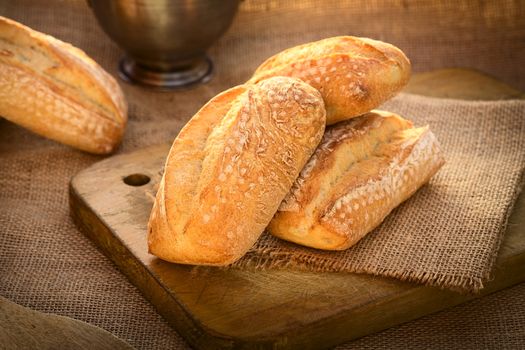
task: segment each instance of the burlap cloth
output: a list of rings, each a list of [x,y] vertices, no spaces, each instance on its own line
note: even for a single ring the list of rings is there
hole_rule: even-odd
[[[416,71],[453,66],[469,66],[492,74],[517,87],[525,88],[525,68],[521,61],[525,51],[524,3],[519,1],[446,1],[435,3],[408,1],[248,1],[244,2],[232,28],[209,52],[217,66],[215,77],[210,84],[180,93],[152,93],[127,85],[123,87],[130,103],[130,123],[121,152],[131,151],[151,144],[171,141],[185,121],[209,98],[226,88],[246,80],[258,63],[271,54],[291,45],[333,35],[348,34],[368,36],[389,41],[401,47],[412,60]],[[74,227],[68,212],[67,184],[73,174],[102,158],[88,155],[40,138],[0,118],[0,294],[18,303],[39,310],[73,317],[104,328],[139,348],[186,348],[185,343],[160,317],[138,292],[94,246]],[[523,348],[525,344],[525,283],[515,287],[446,311],[346,344],[341,348]],[[100,30],[83,1],[19,1],[0,1],[0,14],[15,19],[81,47],[112,74],[121,52]],[[507,199],[497,205],[498,217],[488,217],[480,237],[503,221],[519,177],[515,168],[507,188],[496,190],[489,186],[486,199]],[[390,103],[389,107],[425,118],[425,108],[432,108],[432,98],[415,108],[405,102],[417,97],[406,96]],[[427,201],[443,188],[448,173],[443,171],[432,184],[419,193],[414,201]],[[509,116],[520,112],[523,121],[523,105],[513,102],[494,104],[500,115]],[[478,112],[483,104],[447,101],[444,105],[449,114],[457,116],[458,108],[473,108]],[[479,138],[476,145],[490,141],[496,142],[496,135],[516,135],[518,129],[500,128]],[[497,144],[491,152],[498,160],[517,164],[516,152],[508,154]],[[490,265],[491,254],[481,248],[477,259]],[[475,264],[464,268],[465,273],[485,271],[484,267]],[[475,200],[465,212],[475,213],[480,208]],[[419,260],[405,262],[407,270],[418,266]],[[445,144],[460,141],[438,135]],[[496,234],[490,241],[495,251],[499,241]],[[479,158],[491,162],[489,155],[478,152]],[[446,155],[449,160],[462,156],[458,153]],[[473,174],[465,172],[465,181],[471,181]],[[519,139],[523,150],[523,123]],[[439,120],[433,120],[433,128],[439,129]],[[456,261],[454,267],[462,266],[462,261]],[[492,177],[482,181],[500,181]],[[505,138],[505,147],[512,143]],[[520,149],[517,142],[511,149]],[[475,277],[483,279],[483,272]]]
[[[265,233],[256,244],[242,259],[235,263],[236,267],[253,266],[257,268],[290,267],[318,271],[337,271],[362,272],[419,282],[452,289],[478,291],[489,278],[508,216],[521,189],[523,170],[525,166],[525,101],[489,102],[474,102],[429,98],[414,95],[402,94],[381,107],[408,117],[418,125],[430,125],[442,146],[447,162],[432,180],[411,198],[393,211],[380,226],[351,248],[340,252],[330,252],[307,248],[278,239]]]

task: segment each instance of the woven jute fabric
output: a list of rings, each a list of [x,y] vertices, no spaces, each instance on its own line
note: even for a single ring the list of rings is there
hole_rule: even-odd
[[[490,73],[517,87],[525,88],[525,69],[521,61],[525,51],[525,24],[522,20],[525,4],[519,1],[444,1],[431,3],[422,1],[274,1],[248,0],[243,2],[231,30],[208,51],[216,66],[214,79],[207,85],[176,93],[154,93],[128,85],[122,85],[130,105],[130,122],[120,152],[127,152],[160,142],[171,142],[180,128],[202,104],[220,91],[246,80],[256,66],[268,56],[289,46],[334,35],[350,34],[373,37],[394,43],[403,49],[412,60],[415,71],[454,66],[468,66]],[[141,295],[73,224],[69,216],[67,189],[70,178],[82,169],[101,159],[46,140],[0,118],[0,294],[13,301],[37,310],[73,317],[101,327],[142,349],[183,349],[188,347]],[[344,349],[419,348],[523,348],[525,344],[525,307],[522,301],[525,295],[525,283],[488,297],[343,345]],[[0,15],[12,18],[82,48],[112,74],[116,76],[116,63],[123,52],[101,32],[84,1],[59,1],[16,0],[0,2]],[[460,122],[464,116],[472,119],[479,115],[474,128],[490,127],[491,115],[504,116],[508,127],[515,112],[523,116],[523,106],[515,101],[490,104],[432,100],[405,95],[387,104],[388,109],[402,113],[419,123],[429,122],[446,149],[448,162],[432,183],[394,213],[383,227],[396,227],[398,218],[417,203],[427,206],[429,200],[440,194],[456,194],[457,189],[445,185],[455,159],[461,159],[462,153],[449,150],[447,145],[458,144],[467,152],[461,143],[445,134],[441,118],[432,113],[440,103],[443,119],[454,115]],[[492,198],[497,217],[481,218],[488,225],[471,234],[479,234],[472,243],[470,267],[463,267],[464,261],[453,261],[451,266],[461,273],[482,280],[500,241],[493,228],[503,221],[517,185],[519,169],[508,169],[509,182],[505,188],[487,188],[487,196],[473,199],[460,215],[477,221],[480,201]],[[489,151],[498,162],[516,165],[520,136],[514,144],[506,139]],[[501,130],[499,123],[493,133],[481,133],[475,144],[495,143],[498,134],[515,138],[519,129]],[[357,260],[361,250],[382,234],[385,241],[393,231],[380,229],[367,238],[354,253]],[[391,255],[405,269],[420,268],[417,259],[403,261]],[[501,183],[500,179],[481,179],[465,171],[463,180]],[[476,157],[492,164],[493,160],[478,147]],[[381,265],[366,266],[380,273]],[[465,165],[472,164],[470,157],[464,156]],[[436,250],[429,261],[437,261]],[[474,261],[483,262],[483,266],[475,265]],[[428,248],[425,241],[420,248]]]
[[[441,143],[447,163],[430,182],[407,201],[393,211],[380,226],[351,248],[340,252],[330,252],[307,248],[280,240],[266,233],[261,237],[252,250],[234,265],[239,266],[300,268],[317,271],[341,271],[369,273],[459,290],[478,291],[489,278],[506,222],[515,201],[522,187],[522,176],[525,165],[525,101],[491,102],[472,102],[429,98],[404,94],[385,104],[382,108],[398,113],[414,121],[416,126],[429,125]]]

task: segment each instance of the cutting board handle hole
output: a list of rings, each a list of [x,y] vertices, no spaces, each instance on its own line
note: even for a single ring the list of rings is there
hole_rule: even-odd
[[[142,186],[148,184],[151,180],[149,176],[143,174],[137,173],[126,176],[124,177],[123,178],[123,182],[128,185],[137,187]]]

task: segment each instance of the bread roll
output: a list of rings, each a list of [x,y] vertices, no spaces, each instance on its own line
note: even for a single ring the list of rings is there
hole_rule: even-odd
[[[327,112],[327,125],[361,115],[377,107],[397,93],[406,85],[410,76],[410,62],[400,49],[394,46],[383,42],[369,39],[345,36],[326,39],[294,47],[277,54],[267,60],[258,68],[249,82],[254,83],[272,76],[288,76],[301,79],[319,90],[322,94]]]
[[[122,92],[114,79],[82,51],[68,44],[3,17],[0,17],[0,116],[5,118],[43,136],[92,153],[109,153],[117,146],[122,137],[127,118],[127,107]]]
[[[343,250],[353,245],[369,232],[381,223],[394,208],[407,199],[433,176],[444,163],[438,142],[428,127],[413,128],[412,123],[390,112],[373,111],[363,116],[339,123],[328,128],[319,146],[305,167],[269,225],[269,231],[277,237],[310,247],[329,250]]]
[[[162,259],[176,263],[206,265],[226,265],[238,259],[249,250],[268,224],[302,168],[314,151],[321,139],[326,121],[323,101],[318,91],[299,80],[285,77],[275,77],[255,84],[235,87],[220,94],[208,102],[186,125],[175,140],[169,153],[148,226],[148,237],[149,251]]]

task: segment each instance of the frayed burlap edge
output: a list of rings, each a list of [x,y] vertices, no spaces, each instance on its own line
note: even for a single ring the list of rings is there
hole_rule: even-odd
[[[416,283],[462,293],[479,293],[488,283],[494,279],[494,268],[479,277],[470,277],[437,273],[422,273],[416,274],[412,271],[405,271],[401,272],[390,269],[379,268],[370,264],[357,269],[345,261],[342,266],[338,266],[338,272],[347,273],[367,274],[382,277],[392,278],[403,281]],[[247,253],[243,258],[243,262],[240,266],[235,263],[221,269],[232,269],[247,268],[257,271],[272,269],[293,269],[310,272],[334,272],[334,265],[341,263],[335,260],[321,260],[306,253],[290,255],[286,252],[278,252],[273,248],[255,248]],[[494,266],[499,255],[498,253],[505,236],[504,234],[507,228],[509,219],[525,184],[525,171],[521,171],[519,183],[508,206],[505,210],[505,221],[500,230],[498,240],[493,248],[489,265]],[[296,245],[296,244],[278,239],[284,244]],[[196,272],[203,267],[195,267]],[[300,247],[307,250],[312,248]]]

